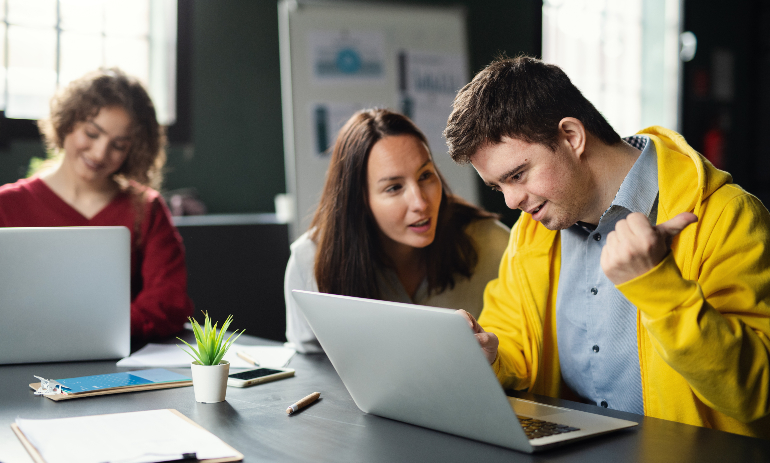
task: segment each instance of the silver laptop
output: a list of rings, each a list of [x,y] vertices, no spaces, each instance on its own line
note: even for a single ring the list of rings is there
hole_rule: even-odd
[[[73,361],[118,358],[128,356],[130,351],[130,231],[124,227],[46,227],[42,228],[0,228],[0,364]]]
[[[365,412],[529,453],[580,439],[638,425],[634,422],[507,397],[490,367],[465,319],[451,310],[294,290],[293,295],[329,358],[358,407]]]

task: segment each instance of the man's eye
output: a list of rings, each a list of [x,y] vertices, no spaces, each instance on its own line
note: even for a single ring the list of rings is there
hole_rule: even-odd
[[[501,190],[498,186],[492,185],[490,185],[491,190],[498,192],[502,191]]]

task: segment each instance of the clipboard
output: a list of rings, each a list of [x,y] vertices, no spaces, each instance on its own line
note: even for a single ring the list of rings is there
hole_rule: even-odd
[[[12,423],[11,428],[34,461],[36,463],[47,463],[42,457],[38,451],[25,436],[16,423]],[[236,455],[232,457],[212,459],[197,460],[201,462],[212,463],[220,463],[242,461],[244,457],[242,453],[239,452],[232,447],[225,443],[223,444],[233,451]],[[168,410],[191,424],[207,432],[204,428],[193,421],[181,413],[174,409],[166,409]]]
[[[78,398],[121,393],[170,388],[183,387],[192,385],[192,379],[163,369],[151,369],[135,371],[55,380],[65,386],[72,386],[73,390],[65,394],[43,394],[51,400],[58,401]],[[28,384],[34,391],[41,387],[41,382]]]
[[[54,401],[59,401],[93,396],[114,394],[128,392],[142,391],[160,389],[183,387],[192,385],[192,380],[173,383],[162,383],[138,386],[128,386],[118,387],[94,391],[67,394],[45,395],[45,397]],[[30,383],[29,385],[31,389],[36,390],[40,387],[40,383]]]

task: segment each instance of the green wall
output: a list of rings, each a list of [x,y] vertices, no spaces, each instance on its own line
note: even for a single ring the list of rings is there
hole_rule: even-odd
[[[192,134],[190,143],[170,145],[164,190],[194,187],[211,213],[273,212],[273,196],[285,192],[278,41],[277,6],[273,0],[192,0],[191,115]],[[407,2],[434,5],[462,5],[467,9],[471,70],[474,74],[502,51],[513,57],[520,53],[540,55],[541,0],[444,1]],[[25,173],[29,158],[43,153],[42,145],[34,140],[16,141],[0,151],[0,183],[13,182]],[[506,211],[501,195],[491,195],[483,188],[485,206],[493,210]]]
[[[43,157],[45,154],[44,146],[41,141],[29,140],[11,140],[8,145],[0,148],[0,185],[8,183],[14,182],[20,178],[26,177],[30,159],[33,157]]]
[[[192,150],[175,147],[170,153],[165,188],[195,187],[211,213],[269,212],[274,210],[273,199],[275,195],[285,191],[283,157],[278,40],[277,7],[272,1],[201,1],[193,2],[192,113]]]

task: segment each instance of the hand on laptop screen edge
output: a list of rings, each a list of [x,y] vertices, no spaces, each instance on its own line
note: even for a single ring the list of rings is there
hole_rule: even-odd
[[[499,342],[497,336],[493,333],[487,332],[482,328],[471,314],[464,310],[460,309],[455,312],[464,317],[468,323],[481,347],[488,362],[491,364],[496,360]]]

